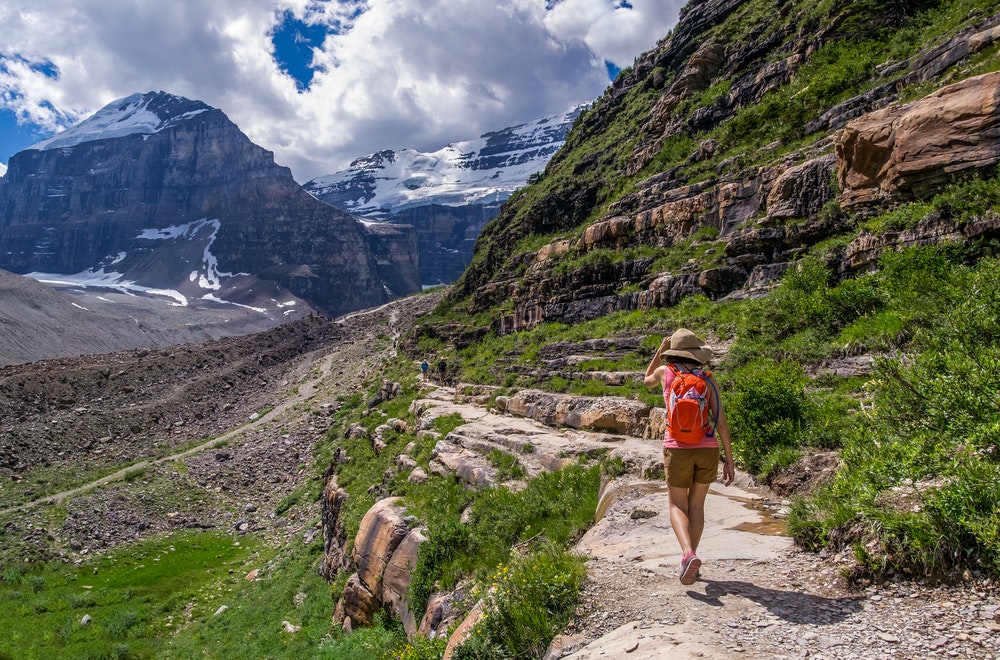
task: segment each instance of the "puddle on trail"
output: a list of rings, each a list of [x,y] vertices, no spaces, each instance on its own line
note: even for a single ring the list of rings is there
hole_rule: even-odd
[[[723,494],[711,489],[710,494],[726,497],[733,501],[739,502],[746,508],[760,513],[761,519],[755,522],[743,522],[729,528],[736,531],[772,536],[785,536],[786,522],[784,518],[774,517],[779,507],[772,502],[759,498],[749,498]],[[631,485],[621,488],[611,489],[601,494],[595,515],[595,523],[603,519],[609,509],[621,498],[627,494],[632,495],[637,493],[641,495],[660,493],[666,493],[668,489],[665,483],[641,483]]]
[[[785,536],[786,520],[782,517],[775,517],[779,507],[772,502],[761,498],[749,498],[727,495],[730,500],[742,503],[745,508],[758,512],[762,515],[761,520],[754,522],[743,522],[727,529],[757,534],[772,536]]]

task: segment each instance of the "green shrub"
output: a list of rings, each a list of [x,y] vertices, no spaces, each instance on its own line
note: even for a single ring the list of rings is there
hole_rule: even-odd
[[[724,403],[733,439],[733,449],[736,460],[750,472],[757,474],[761,471],[769,454],[776,450],[799,446],[807,413],[807,406],[804,388],[806,380],[801,366],[789,361],[780,363],[758,360],[738,370],[732,377],[732,388],[724,399]]]
[[[416,611],[422,607],[437,581],[446,589],[464,575],[481,574],[500,563],[508,561],[513,546],[541,535],[553,543],[564,546],[592,522],[600,480],[600,468],[574,465],[558,471],[546,473],[530,480],[522,491],[514,492],[504,487],[496,487],[470,493],[452,480],[431,480],[432,489],[410,494],[407,498],[407,509],[428,521],[428,540],[421,545],[409,592],[410,603]],[[468,524],[459,523],[459,517],[467,500],[461,498],[471,498]]]
[[[478,589],[485,602],[484,616],[474,626],[470,639],[458,649],[453,657],[459,660],[490,658],[537,658],[542,656],[556,633],[563,629],[576,607],[585,572],[582,558],[569,554],[550,544],[545,544],[542,548],[511,561],[509,565],[501,563]]]
[[[879,572],[889,567],[919,575],[953,575],[965,568],[985,569],[996,575],[1000,569],[1000,413],[1000,315],[1000,262],[988,257],[971,268],[950,261],[947,250],[934,249],[910,253],[913,269],[892,262],[895,278],[886,284],[905,293],[934,277],[935,289],[927,292],[924,310],[935,310],[913,333],[910,356],[879,360],[868,386],[870,400],[865,407],[866,420],[849,433],[843,451],[844,466],[830,486],[818,492],[812,501],[793,508],[788,527],[798,542],[808,547],[829,543],[839,548],[851,547],[868,571]]]
[[[429,638],[418,634],[403,645],[398,655],[393,658],[393,660],[440,660],[445,652],[448,640],[447,636],[442,636],[434,638]]]

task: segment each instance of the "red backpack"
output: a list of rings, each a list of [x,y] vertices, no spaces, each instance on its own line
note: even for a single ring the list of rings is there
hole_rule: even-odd
[[[710,418],[709,409],[709,382],[710,372],[699,369],[688,371],[682,371],[674,364],[665,365],[675,376],[669,387],[664,386],[664,395],[667,411],[667,425],[671,437],[678,442],[688,444],[697,444],[713,431],[713,422]]]

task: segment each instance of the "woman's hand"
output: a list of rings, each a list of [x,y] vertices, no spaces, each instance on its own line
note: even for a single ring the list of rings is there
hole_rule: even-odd
[[[661,383],[659,373],[663,371],[661,366],[663,362],[660,354],[670,346],[670,335],[663,338],[659,347],[654,353],[650,361],[645,374],[644,381],[645,385],[651,387],[655,386]]]
[[[723,476],[722,480],[725,486],[728,486],[732,484],[735,478],[735,467],[732,459],[725,459],[723,466]]]

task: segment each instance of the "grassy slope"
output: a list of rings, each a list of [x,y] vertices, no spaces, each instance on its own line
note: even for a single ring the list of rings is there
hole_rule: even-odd
[[[1000,183],[995,174],[957,181],[933,198],[857,218],[830,207],[843,232],[811,247],[777,290],[762,300],[721,303],[691,297],[672,309],[616,314],[573,326],[552,323],[500,337],[487,330],[509,308],[509,300],[467,317],[472,291],[488,282],[522,275],[527,254],[555,238],[575,236],[648,177],[669,173],[679,184],[712,179],[716,165],[725,161],[730,172],[751,168],[823,140],[827,133],[808,134],[806,127],[831,107],[893,78],[882,73],[996,11],[994,3],[970,0],[937,3],[797,2],[774,3],[750,1],[742,4],[722,24],[705,26],[700,41],[753,40],[775,44],[762,58],[776,62],[792,39],[810,38],[818,47],[790,81],[703,132],[675,132],[640,173],[624,174],[635,147],[648,139],[643,120],[683,64],[664,55],[679,49],[669,40],[627,72],[580,121],[541,179],[516,195],[480,238],[474,261],[439,314],[440,322],[478,326],[486,338],[456,350],[427,332],[420,342],[421,351],[454,351],[465,379],[515,389],[532,386],[586,394],[612,394],[656,400],[636,385],[611,387],[587,377],[587,364],[557,376],[543,370],[538,348],[554,342],[576,342],[597,337],[646,335],[646,352],[675,327],[688,326],[730,347],[720,375],[742,466],[764,475],[792,462],[803,452],[829,448],[841,452],[845,464],[833,485],[797,505],[791,528],[805,547],[853,547],[859,562],[857,573],[955,575],[967,570],[1000,573],[1000,519],[991,485],[999,480],[995,447],[1000,440],[997,398],[994,279],[997,267],[992,243],[917,250],[883,259],[880,272],[840,281],[827,265],[859,231],[879,233],[913,226],[922,219],[962,222],[999,213]],[[999,68],[995,45],[950,67],[942,79],[902,87],[900,100],[919,98],[944,83]],[[871,378],[807,377],[826,359],[870,354],[884,355]],[[673,111],[678,122],[718,103],[741,71],[732,71]],[[636,351],[588,366],[610,370],[642,370],[649,355]],[[698,144],[711,138],[720,145],[712,158],[695,164],[687,158]],[[648,253],[666,264],[677,248]],[[724,243],[707,233],[702,242],[719,252]],[[958,325],[968,325],[967,338],[956,338]]]

